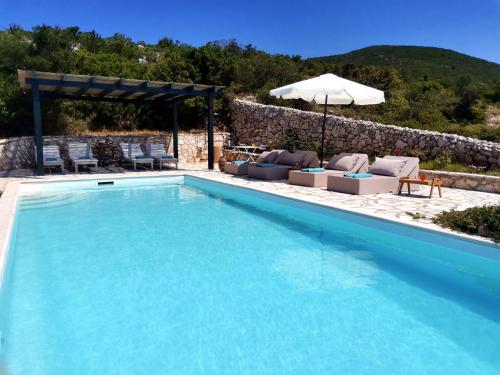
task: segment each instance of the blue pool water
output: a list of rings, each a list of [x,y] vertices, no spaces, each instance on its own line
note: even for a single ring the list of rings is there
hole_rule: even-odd
[[[192,178],[156,179],[121,180],[113,186],[96,187],[96,182],[44,184],[40,191],[24,195],[19,204],[0,304],[3,365],[7,374],[413,374],[492,374],[500,372],[500,249],[432,233]]]

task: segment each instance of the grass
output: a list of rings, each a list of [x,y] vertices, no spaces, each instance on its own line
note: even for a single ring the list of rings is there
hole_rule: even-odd
[[[478,235],[484,237],[492,239],[496,242],[500,242],[500,204],[495,205],[471,208],[461,211],[454,210],[442,212],[433,218],[433,222],[443,227],[455,230],[474,235]]]
[[[408,211],[405,213],[413,219],[416,220],[422,219],[425,219],[426,217],[425,215],[419,212],[413,212]]]

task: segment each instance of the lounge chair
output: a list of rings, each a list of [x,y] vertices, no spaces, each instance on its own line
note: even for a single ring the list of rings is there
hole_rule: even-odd
[[[376,161],[367,171],[373,175],[367,178],[360,178],[341,176],[327,176],[327,189],[333,191],[344,193],[360,195],[365,194],[396,193],[399,185],[399,179],[402,177],[418,178],[419,170],[419,159],[414,157],[386,156],[379,160],[394,161],[403,161],[401,168],[394,168],[393,166],[381,165],[379,168]],[[412,185],[410,190],[417,190],[419,186]]]
[[[157,161],[158,161],[160,170],[162,169],[163,164],[170,164],[174,163],[177,170],[178,168],[178,159],[173,157],[172,155],[168,155],[165,150],[165,146],[160,143],[147,143],[146,146],[147,156]]]
[[[98,164],[98,160],[93,157],[92,150],[90,144],[86,143],[69,143],[68,148],[69,158],[74,167],[76,173],[78,173],[78,166],[83,165],[93,166],[97,168]]]
[[[120,145],[124,158],[128,161],[133,163],[134,170],[137,170],[137,164],[149,164],[152,171],[153,167],[154,159],[146,156],[145,156],[141,148],[139,143],[126,143],[122,142]]]
[[[368,157],[366,154],[352,153],[341,153],[333,157],[325,167],[324,171],[314,171],[292,170],[289,174],[289,184],[311,187],[327,187],[327,178],[329,175],[342,176],[347,172],[358,173],[365,173],[368,169]]]
[[[300,150],[292,153],[285,150],[274,150],[264,157],[264,161],[250,164],[248,167],[248,177],[256,179],[267,180],[277,180],[288,179],[289,173],[291,169],[297,169],[309,167],[318,167],[319,163],[317,153],[313,151],[302,151]]]
[[[43,147],[43,162],[44,168],[48,168],[57,167],[61,168],[61,172],[64,173],[64,160],[60,157],[59,146],[55,145],[48,145]],[[36,149],[35,154],[36,156]]]

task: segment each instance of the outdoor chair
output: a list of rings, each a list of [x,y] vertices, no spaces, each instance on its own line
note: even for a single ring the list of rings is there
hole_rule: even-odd
[[[78,167],[82,165],[92,166],[97,168],[98,164],[98,160],[93,157],[92,150],[90,144],[86,143],[69,143],[68,148],[69,158],[75,170],[75,173],[78,173]]]
[[[125,159],[133,164],[134,170],[137,170],[137,164],[149,164],[152,171],[154,162],[153,158],[144,155],[139,143],[126,143],[122,142],[120,145],[123,155]]]
[[[43,167],[51,169],[49,168],[57,167],[61,168],[61,172],[64,173],[64,160],[60,157],[59,146],[55,145],[47,145],[43,147]],[[35,156],[37,154],[35,148]]]
[[[165,150],[165,146],[160,143],[146,143],[147,156],[157,161],[158,161],[160,170],[164,164],[168,165],[169,164],[175,164],[175,168],[178,169],[178,159],[172,155],[168,155]]]

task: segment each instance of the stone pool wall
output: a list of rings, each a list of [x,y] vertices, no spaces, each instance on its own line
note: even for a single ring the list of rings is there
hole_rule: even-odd
[[[169,153],[173,153],[172,137],[172,133],[156,133],[155,134],[120,136],[114,135],[92,136],[44,136],[44,145],[55,144],[60,146],[61,156],[65,161],[69,163],[68,157],[66,149],[66,144],[72,142],[82,142],[91,144],[95,155],[99,152],[110,156],[121,156],[121,152],[119,146],[119,142],[148,143],[162,143],[168,146]],[[0,140],[0,170],[10,170],[31,168],[35,168],[34,137],[13,137]],[[183,162],[198,162],[207,160],[207,134],[205,131],[179,132],[179,159]],[[214,144],[221,147],[225,141],[229,136],[229,133],[223,132],[214,132]],[[98,152],[97,148],[101,148]]]
[[[435,158],[444,152],[450,153],[458,161],[465,163],[484,164],[494,167],[500,167],[500,144],[456,135],[388,125],[373,122],[328,115],[326,126],[325,142],[326,148],[331,153],[343,151],[348,152],[363,152],[374,155],[392,154],[396,148],[400,149],[402,155],[415,155],[425,159]],[[233,133],[239,143],[272,145],[292,133],[296,133],[301,141],[320,143],[323,114],[282,107],[261,104],[240,100],[234,100],[231,114]]]

